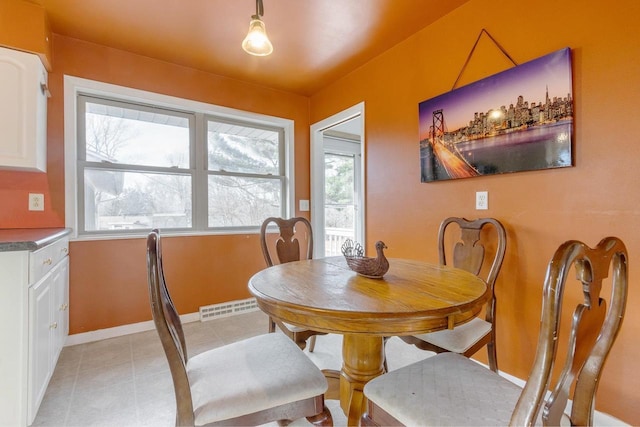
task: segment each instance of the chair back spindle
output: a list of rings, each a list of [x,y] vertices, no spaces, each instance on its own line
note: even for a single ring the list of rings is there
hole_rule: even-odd
[[[295,261],[302,259],[311,259],[313,255],[313,236],[310,222],[302,217],[297,217],[289,219],[274,217],[269,217],[262,224],[260,233],[261,237],[261,246],[264,258],[268,266],[272,266],[277,263],[283,263]],[[278,235],[275,244],[275,254],[269,247],[268,234],[268,228],[273,222],[278,228]],[[306,247],[301,251],[300,241],[299,237],[304,236],[306,243]],[[298,229],[296,225],[301,225],[305,229]]]
[[[439,261],[443,265],[449,265],[447,261],[445,245],[445,233],[451,224],[456,224],[459,228],[460,234],[459,241],[454,245],[452,259],[454,267],[463,269],[477,275],[481,272],[485,259],[486,248],[481,239],[481,233],[486,226],[490,223],[495,229],[497,246],[496,246],[494,259],[491,262],[487,276],[483,278],[492,289],[494,285],[504,258],[506,247],[506,233],[501,223],[497,220],[493,218],[482,218],[474,220],[468,220],[464,218],[454,217],[449,217],[442,222],[439,229],[438,238]]]

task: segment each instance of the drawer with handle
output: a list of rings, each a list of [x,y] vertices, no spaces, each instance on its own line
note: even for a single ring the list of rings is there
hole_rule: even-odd
[[[69,239],[64,237],[49,245],[30,253],[29,266],[29,285],[32,285],[36,283],[59,262],[66,256],[68,255],[69,247]]]

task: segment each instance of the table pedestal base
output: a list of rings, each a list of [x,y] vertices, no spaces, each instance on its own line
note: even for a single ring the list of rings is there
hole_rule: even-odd
[[[383,373],[384,353],[383,337],[360,334],[345,334],[343,340],[343,364],[340,381],[340,404],[348,419],[348,426],[358,426],[361,418],[366,409],[366,399],[363,393],[364,384]]]

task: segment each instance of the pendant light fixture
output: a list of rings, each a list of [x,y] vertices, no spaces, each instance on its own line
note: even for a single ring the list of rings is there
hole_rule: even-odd
[[[267,36],[264,22],[259,18],[264,15],[264,12],[262,0],[256,0],[256,14],[252,15],[249,27],[249,31],[242,44],[242,48],[249,54],[257,56],[266,56],[272,53],[273,47]]]

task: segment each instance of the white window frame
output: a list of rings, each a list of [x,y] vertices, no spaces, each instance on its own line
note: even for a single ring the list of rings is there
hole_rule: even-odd
[[[77,168],[77,100],[79,94],[99,96],[130,102],[152,105],[161,108],[189,111],[198,114],[209,115],[234,120],[244,121],[264,126],[282,128],[284,132],[284,147],[285,189],[283,196],[284,210],[289,217],[294,215],[295,186],[294,165],[294,120],[286,119],[234,109],[116,85],[65,75],[64,80],[65,184],[65,225],[72,229],[71,238],[75,240],[89,240],[143,237],[147,235],[148,230],[128,230],[122,233],[101,233],[78,234],[78,191]],[[259,227],[236,229],[197,229],[194,222],[194,228],[186,230],[173,230],[165,234],[174,235],[240,234],[259,232]],[[193,193],[193,197],[198,199],[198,194]]]

